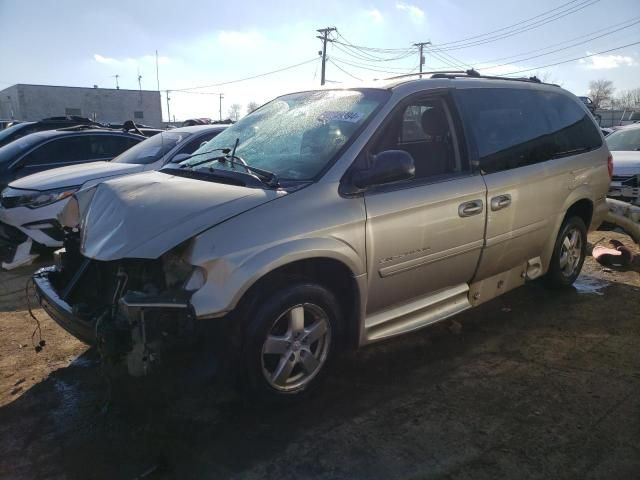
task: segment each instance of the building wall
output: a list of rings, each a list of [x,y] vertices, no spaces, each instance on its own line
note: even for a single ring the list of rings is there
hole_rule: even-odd
[[[0,119],[6,120],[21,119],[21,113],[19,109],[19,104],[18,85],[14,85],[1,91],[0,92]]]
[[[156,127],[160,126],[162,122],[161,103],[160,93],[156,91],[71,87],[17,84],[0,92],[0,118],[11,118],[11,109],[13,109],[15,119],[28,121],[39,120],[46,117],[66,115],[78,115],[91,118],[101,122],[121,123],[127,120],[133,120],[137,122]],[[141,112],[142,117],[136,116],[136,112]]]

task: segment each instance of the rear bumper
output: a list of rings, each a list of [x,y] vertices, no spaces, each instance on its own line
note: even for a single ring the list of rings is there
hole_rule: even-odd
[[[37,297],[40,305],[49,315],[54,321],[72,335],[85,343],[91,345],[95,345],[96,341],[95,334],[95,325],[74,315],[72,307],[60,297],[51,284],[48,278],[49,273],[56,267],[48,267],[38,270],[33,276]]]

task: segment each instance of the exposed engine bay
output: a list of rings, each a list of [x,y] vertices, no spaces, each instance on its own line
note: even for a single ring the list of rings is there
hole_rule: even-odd
[[[156,259],[124,259],[113,261],[100,261],[87,258],[80,253],[80,236],[77,230],[67,229],[63,248],[55,253],[55,265],[37,273],[34,278],[39,289],[44,277],[63,305],[69,306],[71,321],[76,325],[66,325],[57,318],[58,323],[87,342],[96,346],[103,360],[115,365],[125,364],[129,373],[134,376],[147,375],[160,365],[163,355],[171,350],[191,345],[197,337],[195,333],[196,324],[189,302],[190,294],[183,288],[193,269],[181,259],[181,251],[185,246],[179,246]],[[42,305],[54,318],[61,316]],[[79,335],[78,327],[85,334]]]

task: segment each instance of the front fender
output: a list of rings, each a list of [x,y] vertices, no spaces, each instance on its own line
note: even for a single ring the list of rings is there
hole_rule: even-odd
[[[207,270],[207,279],[204,285],[191,296],[191,303],[197,318],[213,318],[222,316],[232,310],[251,286],[262,277],[278,268],[297,261],[318,258],[328,258],[341,262],[350,269],[354,276],[365,273],[365,261],[352,246],[343,240],[333,237],[320,237],[316,238],[300,238],[273,245],[258,251],[226,258],[217,258],[199,266]]]

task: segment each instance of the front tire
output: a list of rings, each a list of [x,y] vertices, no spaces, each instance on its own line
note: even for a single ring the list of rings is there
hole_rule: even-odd
[[[253,300],[245,315],[242,356],[243,371],[240,377],[241,390],[267,401],[285,401],[295,399],[316,387],[324,377],[340,336],[340,306],[334,294],[323,286],[303,279],[298,279]]]
[[[545,277],[545,283],[552,288],[564,288],[572,285],[580,273],[586,256],[587,242],[587,230],[584,221],[579,217],[576,216],[566,219],[561,228],[555,244],[553,253],[549,269]]]

